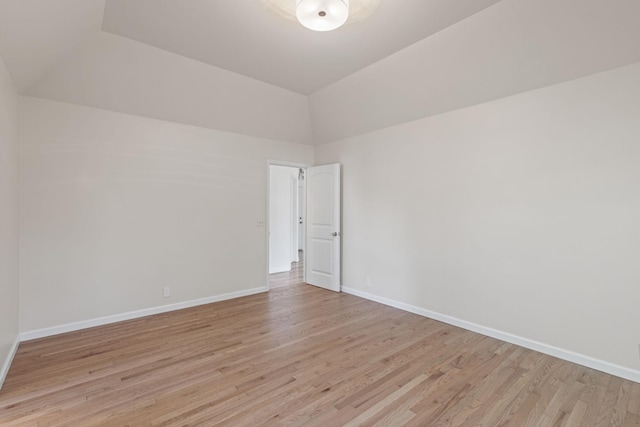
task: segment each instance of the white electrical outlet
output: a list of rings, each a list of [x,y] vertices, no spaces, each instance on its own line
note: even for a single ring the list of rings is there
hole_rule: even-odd
[[[258,219],[257,222],[257,226],[260,227],[264,227],[265,225],[265,221],[263,220]]]
[[[171,293],[170,287],[164,287],[163,292],[163,297],[165,298],[170,297]]]
[[[365,287],[367,288],[371,288],[372,284],[371,286],[371,280],[370,278],[366,278],[365,281]]]

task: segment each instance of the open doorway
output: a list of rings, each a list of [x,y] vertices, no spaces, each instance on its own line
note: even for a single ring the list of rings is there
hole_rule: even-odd
[[[305,167],[274,164],[269,164],[269,195],[268,206],[269,212],[268,231],[269,235],[268,260],[268,284],[270,289],[290,286],[304,282],[305,208],[305,187],[304,179]]]

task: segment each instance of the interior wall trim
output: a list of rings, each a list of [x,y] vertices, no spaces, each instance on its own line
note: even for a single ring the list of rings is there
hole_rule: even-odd
[[[20,341],[20,337],[17,335],[7,357],[0,371],[0,390],[1,390],[5,380],[10,368],[12,362],[16,354]]]
[[[383,297],[353,288],[342,286],[343,292],[412,313],[494,338],[571,362],[625,379],[640,383],[640,371],[618,365],[578,353],[526,338],[447,315]]]
[[[46,337],[79,330],[143,317],[197,306],[211,303],[223,301],[256,294],[268,291],[268,287],[264,286],[255,288],[213,296],[144,309],[113,315],[107,316],[45,328],[29,331],[22,332],[19,337],[20,342]]]

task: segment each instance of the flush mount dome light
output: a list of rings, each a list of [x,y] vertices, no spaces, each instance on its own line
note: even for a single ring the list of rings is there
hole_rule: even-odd
[[[299,22],[304,26],[315,31],[328,31],[336,29],[344,24],[349,16],[349,0],[297,0],[296,12],[296,16]]]
[[[302,3],[320,3],[320,0],[260,0],[263,6],[268,10],[274,13],[280,17],[300,25],[300,21],[297,17],[297,6]],[[379,7],[381,0],[348,0],[348,2],[344,1],[339,1],[348,6],[348,16],[345,25],[349,25],[367,20]],[[324,1],[327,3],[334,3],[331,1]]]

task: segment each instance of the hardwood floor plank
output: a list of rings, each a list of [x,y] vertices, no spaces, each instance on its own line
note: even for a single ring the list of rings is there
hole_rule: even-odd
[[[634,414],[640,416],[640,383],[629,383],[630,391],[629,400],[627,409],[629,413]]]
[[[588,426],[640,426],[640,385],[503,342],[349,295],[336,293],[298,283],[303,266],[287,277],[280,276],[271,292],[21,343],[0,396],[0,426],[173,426],[178,425],[285,426],[367,425],[388,426]]]
[[[367,410],[361,413],[356,417],[345,424],[345,427],[353,427],[361,425],[368,420],[374,415],[383,410],[385,406],[387,406],[396,401],[408,393],[422,382],[427,380],[428,376],[425,374],[420,374],[406,384],[394,391],[386,397],[367,409]]]
[[[578,400],[568,413],[569,415],[564,426],[567,427],[578,427],[586,424],[583,421],[587,408],[587,404],[584,401]]]
[[[636,414],[631,413],[627,413],[623,427],[640,427],[640,416]]]

